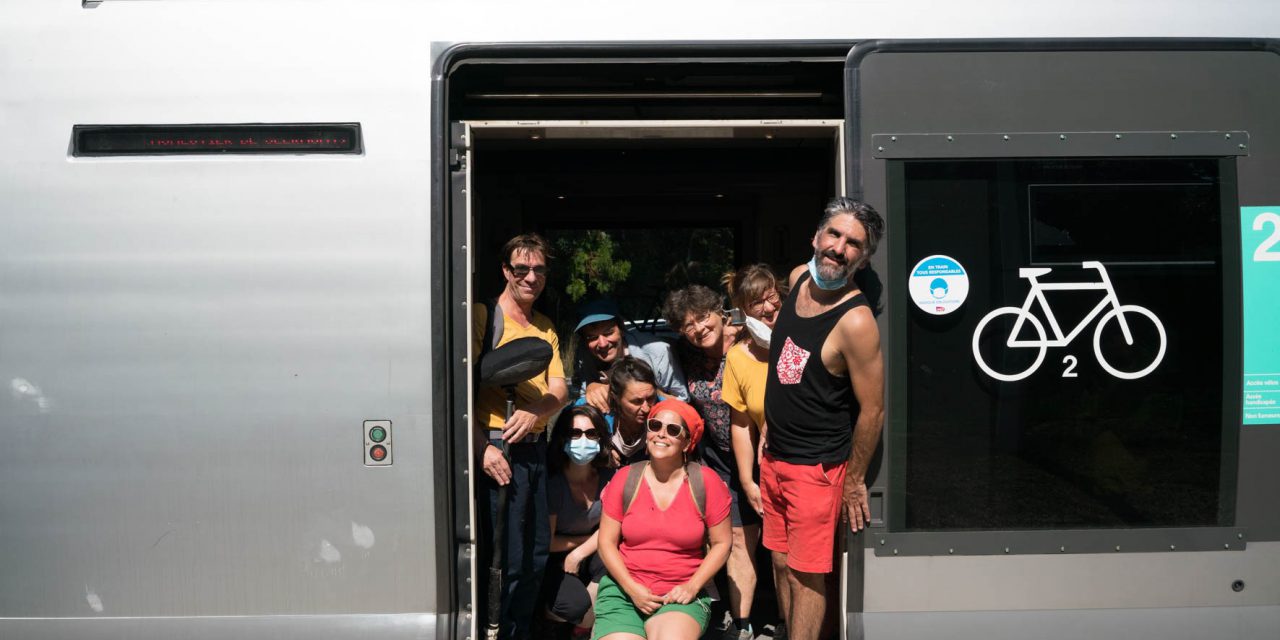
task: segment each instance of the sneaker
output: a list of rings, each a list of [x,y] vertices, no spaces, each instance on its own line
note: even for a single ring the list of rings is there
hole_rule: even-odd
[[[737,628],[733,627],[737,630],[736,634],[729,636],[733,640],[755,640],[755,636],[750,626],[744,629]]]
[[[773,636],[773,640],[787,640],[787,632],[785,622],[779,621],[774,629]]]

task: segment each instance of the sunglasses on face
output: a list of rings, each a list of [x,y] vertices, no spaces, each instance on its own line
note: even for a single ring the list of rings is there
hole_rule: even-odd
[[[655,419],[650,419],[647,423],[647,428],[650,433],[657,433],[665,429],[667,436],[673,438],[679,438],[686,432],[686,428],[682,425],[670,423],[664,423]]]
[[[518,279],[523,279],[532,271],[537,277],[545,277],[549,271],[547,265],[540,265],[532,266],[524,264],[514,264],[508,263],[507,268],[511,271],[513,276]]]
[[[593,440],[599,440],[599,432],[594,428],[585,429],[575,428],[571,428],[570,435],[570,439],[576,439],[584,437]]]

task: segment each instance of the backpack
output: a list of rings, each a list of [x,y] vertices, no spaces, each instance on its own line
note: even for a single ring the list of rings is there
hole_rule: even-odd
[[[487,319],[482,340],[480,353],[476,356],[472,370],[473,378],[473,388],[479,388],[480,363],[485,355],[497,347],[502,337],[504,329],[504,317],[503,312],[497,301],[496,297],[480,302],[487,313]]]
[[[481,303],[486,310],[488,319],[482,340],[482,349],[477,360],[499,345],[504,329],[504,317],[502,309],[498,304],[497,298],[491,298]]]
[[[702,465],[696,462],[688,462],[685,466],[686,475],[691,494],[698,512],[705,524],[706,493],[702,469]],[[639,484],[648,465],[649,460],[643,460],[628,465],[628,475],[623,490],[624,515],[629,511],[638,491]]]

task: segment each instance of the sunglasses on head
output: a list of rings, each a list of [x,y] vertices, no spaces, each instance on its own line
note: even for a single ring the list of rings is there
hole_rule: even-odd
[[[664,423],[655,419],[649,419],[647,425],[648,431],[652,433],[657,433],[665,429],[667,435],[672,438],[677,438],[682,436],[686,432],[686,428],[682,425],[670,423]]]
[[[571,428],[570,433],[570,439],[576,439],[584,437],[593,440],[599,440],[599,432],[594,428],[585,429],[575,428]]]
[[[540,277],[545,277],[548,273],[548,267],[545,265],[532,266],[524,264],[514,264],[508,263],[507,267],[517,279],[522,279],[528,275],[531,271],[536,275]]]

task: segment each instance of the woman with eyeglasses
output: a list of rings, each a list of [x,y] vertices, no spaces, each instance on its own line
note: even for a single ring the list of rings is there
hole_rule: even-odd
[[[636,638],[695,639],[705,632],[709,623],[711,599],[703,591],[728,557],[730,544],[729,491],[716,473],[702,465],[689,463],[704,429],[703,420],[691,405],[671,397],[656,404],[650,412],[645,434],[648,460],[619,470],[602,495],[603,510],[598,537],[598,550],[609,574],[600,580],[593,640],[632,640]]]
[[[594,621],[592,609],[599,581],[604,572],[604,565],[597,553],[597,532],[601,515],[600,494],[613,475],[607,426],[602,414],[589,404],[563,410],[552,431],[547,460],[551,475],[548,481],[548,502],[552,535],[549,558],[542,590],[549,620],[574,624],[573,636],[586,636]]]
[[[762,516],[763,510],[759,485],[759,451],[766,427],[764,417],[764,391],[767,379],[771,332],[780,309],[785,285],[767,264],[755,264],[727,273],[723,280],[733,306],[743,311],[746,318],[746,337],[727,352],[721,396],[730,409],[732,447],[735,464],[734,473],[746,502],[755,513]],[[785,565],[774,570],[776,591],[782,611],[786,610],[789,596]],[[759,527],[744,527],[747,557],[754,558],[759,538]],[[745,591],[742,610],[749,613],[752,606],[753,589]],[[756,586],[754,563],[750,568],[750,585]],[[733,570],[732,555],[729,569]]]
[[[727,567],[729,593],[728,604],[735,628],[733,638],[753,638],[750,620],[751,608],[757,580],[753,555],[746,541],[758,539],[761,515],[747,504],[739,479],[732,444],[730,407],[722,398],[726,355],[736,342],[728,333],[728,321],[723,311],[724,300],[721,295],[702,285],[691,285],[668,295],[663,307],[663,314],[670,326],[678,328],[680,333],[676,351],[685,374],[691,403],[706,421],[708,436],[703,443],[701,453],[703,460],[729,488],[731,499],[732,546]]]

